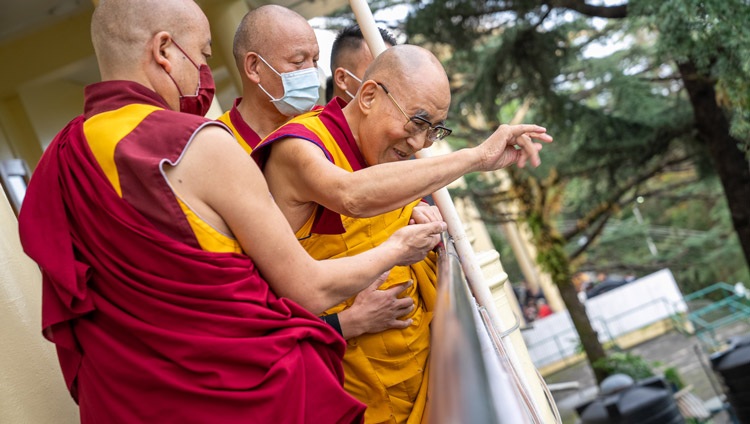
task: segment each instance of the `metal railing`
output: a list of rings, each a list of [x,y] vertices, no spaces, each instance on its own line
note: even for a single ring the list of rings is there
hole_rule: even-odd
[[[684,298],[690,310],[687,318],[693,325],[697,337],[711,350],[718,348],[722,344],[717,335],[718,329],[740,321],[750,321],[750,300],[743,294],[738,293],[734,286],[723,282],[719,282],[698,291],[688,294]]]
[[[443,243],[439,250],[438,269],[438,294],[435,313],[431,327],[432,336],[431,345],[429,392],[429,419],[431,423],[439,424],[456,423],[498,423],[498,416],[492,395],[487,366],[484,360],[477,330],[478,323],[474,319],[475,304],[468,291],[458,258],[451,242],[444,233]]]
[[[538,381],[543,391],[542,405],[538,404],[540,400],[531,395],[519,376],[522,370],[515,368],[509,356],[508,349],[512,349],[505,338],[518,328],[499,334],[485,308],[474,297],[466,278],[452,242],[444,232],[443,242],[439,250],[437,275],[438,279],[437,298],[431,329],[431,344],[428,415],[429,423],[442,424],[486,423],[491,424],[549,424],[561,422],[552,397],[537,371],[524,377]],[[538,410],[550,407],[550,418],[540,416]]]

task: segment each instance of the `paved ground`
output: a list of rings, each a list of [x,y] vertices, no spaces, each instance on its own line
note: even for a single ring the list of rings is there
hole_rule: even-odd
[[[721,388],[712,371],[702,366],[701,360],[709,367],[705,346],[697,337],[685,336],[677,332],[673,331],[628,350],[650,362],[657,362],[662,365],[655,367],[660,371],[667,367],[673,366],[677,368],[685,384],[694,386],[692,392],[702,400],[718,407],[721,403],[718,398]],[[585,361],[546,377],[547,384],[577,381],[580,385],[580,389],[560,391],[553,394],[564,424],[575,424],[579,418],[575,410],[576,406],[596,397],[598,391],[593,374]],[[716,340],[725,340],[732,336],[750,334],[750,322],[739,322],[719,330]],[[713,418],[713,424],[727,424],[731,422],[726,413],[722,412]]]

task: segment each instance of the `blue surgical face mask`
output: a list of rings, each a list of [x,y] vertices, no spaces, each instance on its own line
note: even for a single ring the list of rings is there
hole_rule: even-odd
[[[317,69],[314,67],[291,72],[281,73],[277,72],[264,58],[259,55],[257,56],[272,70],[281,77],[284,90],[284,94],[282,98],[276,99],[271,95],[259,84],[260,88],[271,100],[280,113],[286,116],[295,116],[311,110],[315,105],[319,98],[319,92],[320,82]]]
[[[362,80],[356,76],[351,72],[348,70],[344,68],[341,69],[355,80],[361,85],[362,84]],[[355,95],[351,94],[348,90],[345,90],[345,93],[350,96],[352,100],[354,99]]]

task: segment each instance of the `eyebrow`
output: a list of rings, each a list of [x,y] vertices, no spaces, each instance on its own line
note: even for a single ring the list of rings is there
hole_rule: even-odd
[[[423,109],[417,109],[416,113],[415,113],[411,116],[417,116],[421,118],[428,119],[426,120],[431,121],[431,116],[428,112]]]

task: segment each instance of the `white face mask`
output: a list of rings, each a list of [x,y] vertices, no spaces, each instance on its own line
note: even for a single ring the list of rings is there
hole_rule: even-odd
[[[351,72],[348,70],[344,68],[342,68],[342,70],[358,82],[359,82],[360,86],[362,84],[362,80],[356,76]],[[350,96],[352,100],[354,99],[355,95],[353,95],[347,90],[345,90],[345,93]]]
[[[258,56],[272,71],[281,77],[284,90],[284,94],[281,98],[277,99],[272,96],[259,84],[260,88],[271,100],[279,112],[286,116],[295,116],[310,111],[315,105],[319,98],[319,92],[320,82],[317,69],[314,67],[291,72],[281,73],[277,72],[262,56]]]

